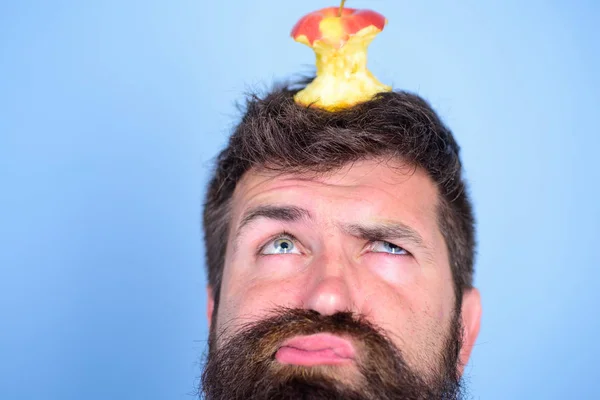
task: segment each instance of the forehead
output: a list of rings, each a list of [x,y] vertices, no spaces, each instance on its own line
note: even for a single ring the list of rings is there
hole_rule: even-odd
[[[247,209],[266,204],[293,205],[305,208],[322,220],[334,218],[347,221],[364,219],[375,220],[395,219],[421,230],[429,231],[437,227],[436,209],[438,198],[438,191],[433,181],[423,169],[397,161],[375,159],[356,162],[325,174],[306,173],[290,174],[264,169],[254,169],[247,172],[237,185],[232,200],[232,226],[236,226]]]

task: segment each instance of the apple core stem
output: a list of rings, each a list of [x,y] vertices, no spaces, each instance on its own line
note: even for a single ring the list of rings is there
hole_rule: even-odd
[[[346,0],[341,0],[341,4],[338,12],[338,17],[341,17],[343,12],[344,7]]]

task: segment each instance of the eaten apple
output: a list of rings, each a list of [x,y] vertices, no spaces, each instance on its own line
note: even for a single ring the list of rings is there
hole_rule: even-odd
[[[292,31],[292,36],[295,40],[312,48],[316,55],[317,76],[306,88],[295,95],[295,102],[308,106],[314,106],[333,111],[349,107],[371,99],[379,92],[392,91],[390,87],[379,82],[367,68],[367,48],[377,34],[383,30],[387,21],[384,16],[374,11],[344,8],[344,0],[340,7],[330,7],[308,14],[298,21]]]

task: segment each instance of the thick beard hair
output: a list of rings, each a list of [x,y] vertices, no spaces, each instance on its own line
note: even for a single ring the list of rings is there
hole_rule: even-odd
[[[331,399],[358,400],[363,399],[450,400],[462,398],[461,381],[457,367],[461,341],[461,331],[460,317],[456,311],[441,355],[423,354],[423,359],[439,358],[438,365],[425,377],[411,369],[407,364],[401,352],[381,331],[365,320],[348,312],[325,316],[313,311],[300,309],[279,309],[266,319],[247,324],[230,339],[217,348],[217,336],[213,326],[209,338],[209,354],[202,377],[200,390],[206,400],[265,399]],[[325,332],[351,337],[363,356],[356,359],[356,367],[350,379],[340,379],[340,366],[320,366],[306,367],[281,364],[275,360],[275,354],[283,341],[297,335],[307,335]]]

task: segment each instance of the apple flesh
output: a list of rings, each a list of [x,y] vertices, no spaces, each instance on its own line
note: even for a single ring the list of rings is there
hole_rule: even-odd
[[[345,8],[341,10],[337,7],[329,7],[304,16],[295,26],[292,31],[292,37],[297,41],[305,44],[314,49],[316,56],[317,76],[305,89],[296,94],[295,101],[302,105],[319,107],[331,111],[342,109],[372,99],[377,93],[391,91],[391,87],[384,85],[375,78],[367,68],[367,48],[376,35],[382,31],[387,22],[384,16],[374,11]]]
[[[387,22],[384,16],[372,10],[360,10],[349,8],[344,8],[339,16],[339,7],[329,7],[309,14],[300,19],[294,27],[291,34],[295,40],[313,47],[315,41],[319,40],[324,41],[334,47],[341,48],[351,35],[355,35],[363,29],[372,26],[382,32]]]

